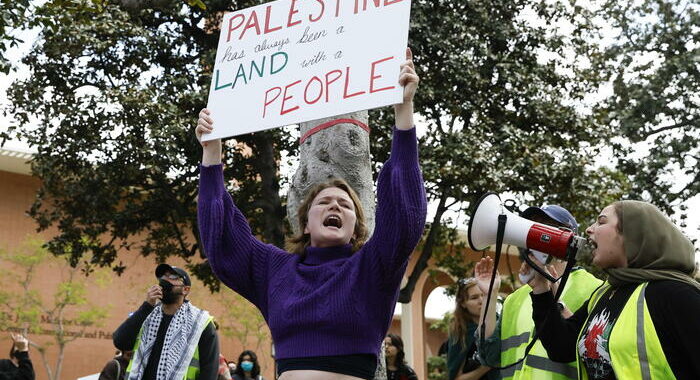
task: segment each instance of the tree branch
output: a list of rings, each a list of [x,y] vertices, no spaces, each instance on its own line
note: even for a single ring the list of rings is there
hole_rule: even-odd
[[[673,125],[667,126],[652,130],[641,135],[642,139],[643,140],[645,140],[649,137],[656,134],[675,129],[684,127],[695,124],[697,122],[693,119],[684,122],[678,123]]]

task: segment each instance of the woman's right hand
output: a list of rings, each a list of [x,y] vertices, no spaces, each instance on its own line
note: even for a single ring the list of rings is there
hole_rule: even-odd
[[[29,343],[27,338],[24,335],[11,333],[11,337],[13,341],[14,348],[18,351],[23,352],[27,352],[29,347]]]
[[[216,165],[221,163],[221,140],[217,139],[203,142],[202,137],[207,134],[211,133],[213,130],[213,120],[208,109],[204,108],[200,112],[195,132],[197,139],[202,146],[203,150],[202,164],[205,166]]]

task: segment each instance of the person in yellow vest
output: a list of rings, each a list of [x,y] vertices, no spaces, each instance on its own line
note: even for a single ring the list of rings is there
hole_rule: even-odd
[[[592,380],[615,379],[625,380],[700,379],[700,284],[692,276],[696,269],[693,243],[660,211],[649,203],[637,201],[622,201],[613,203],[602,210],[595,223],[586,230],[593,249],[593,264],[607,272],[607,283],[602,287],[568,319],[562,318],[554,305],[551,291],[542,277],[537,274],[529,283],[532,288],[533,316],[536,326],[543,329],[542,342],[553,361],[577,361],[579,378]]]
[[[191,288],[190,277],[183,269],[165,264],[160,264],[156,269],[155,274],[160,283],[148,289],[146,300],[139,309],[130,315],[113,334],[114,346],[123,351],[134,350],[133,358],[128,365],[126,379],[131,380],[216,380],[219,367],[219,343],[213,319],[208,312],[192,305],[187,298]]]
[[[501,317],[497,319],[495,309],[501,278],[497,276],[495,280],[489,310],[485,310],[485,301],[479,321],[482,322],[486,313],[484,346],[479,345],[480,358],[483,364],[491,366],[505,366],[516,362],[525,355],[526,348],[533,338],[535,325],[532,319],[532,305],[529,295],[532,289],[527,285],[522,286],[506,298],[503,307]],[[573,359],[568,363],[558,363],[550,359],[541,343],[537,341],[523,362],[499,372],[503,379],[523,380],[530,379],[556,380],[577,379],[576,363]],[[560,306],[562,312],[570,315],[570,311],[565,305],[575,309],[581,306],[603,282],[581,267],[574,267],[562,295]],[[529,207],[520,215],[525,218],[548,225],[568,228],[576,232],[579,226],[569,211],[559,205],[545,205],[541,207]],[[484,258],[475,266],[475,275],[482,291],[487,294],[493,268],[493,261],[489,258]],[[565,261],[553,259],[552,264],[561,274],[566,266]]]

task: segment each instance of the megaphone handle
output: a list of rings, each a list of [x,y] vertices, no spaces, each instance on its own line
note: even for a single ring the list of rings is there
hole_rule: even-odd
[[[503,214],[498,215],[498,223],[496,239],[496,248],[495,252],[494,265],[487,295],[486,296],[486,301],[485,310],[489,310],[491,296],[496,275],[498,275],[498,265],[500,260],[502,245],[505,233],[505,228],[507,220],[507,216]],[[486,315],[486,312],[484,314],[480,328],[480,343],[482,347],[485,346]]]
[[[560,279],[556,279],[544,270],[538,265],[533,262],[530,258],[528,254],[527,254],[522,255],[522,256],[529,266],[536,271],[541,275],[551,282],[555,282],[559,280]]]

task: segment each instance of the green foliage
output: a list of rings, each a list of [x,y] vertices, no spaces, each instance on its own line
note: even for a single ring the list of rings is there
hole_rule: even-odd
[[[206,10],[206,5],[201,1],[203,0],[187,0],[188,5],[193,6],[195,6],[201,9],[202,10]]]
[[[2,0],[0,8],[0,73],[8,74],[12,67],[12,63],[9,62],[5,54],[8,48],[14,47],[23,41],[18,38],[14,33],[23,27],[27,21],[30,7],[30,0]]]
[[[449,332],[449,327],[454,317],[453,312],[448,312],[443,315],[443,318],[431,324],[429,328],[432,330],[440,331],[446,334],[450,333]]]
[[[613,144],[619,167],[632,181],[629,198],[651,201],[671,215],[671,208],[700,193],[700,31],[700,2],[689,0],[644,0],[635,2],[607,1],[600,11],[602,18],[612,25],[615,41],[601,58],[613,84],[613,93],[598,110],[602,118],[615,127],[617,133],[626,139]],[[683,207],[680,224],[684,227],[687,210]]]
[[[16,122],[5,136],[22,139],[38,151],[32,162],[32,173],[41,180],[41,187],[29,212],[43,231],[53,227],[59,232],[47,244],[51,254],[68,257],[73,267],[90,256],[85,269],[89,272],[95,267],[108,266],[118,273],[124,271],[124,264],[117,260],[117,252],[125,248],[164,262],[171,255],[185,258],[191,271],[213,290],[220,288],[200,249],[196,210],[196,200],[201,149],[193,132],[199,110],[205,106],[218,36],[213,26],[218,25],[224,12],[256,5],[259,1],[144,1],[122,0],[102,1],[53,0],[37,5],[32,25],[42,28],[38,42],[23,61],[31,74],[27,79],[15,82],[8,92]],[[252,156],[240,145],[229,145],[225,164],[226,178],[236,178],[239,188],[236,193],[239,207],[251,220],[255,232],[271,243],[283,244],[284,199],[279,198],[279,164],[282,150],[294,153],[296,146],[287,133],[277,130],[239,137],[236,141],[246,144]]]
[[[428,372],[428,380],[447,380],[448,376],[446,358],[442,356],[433,356],[428,358],[427,362]]]
[[[422,247],[423,258],[432,256],[456,277],[463,277],[468,269],[461,257],[467,242],[455,233],[444,233],[447,211],[464,215],[481,194],[487,191],[510,194],[521,206],[548,203],[560,204],[569,209],[584,225],[607,203],[627,193],[626,177],[614,171],[594,168],[595,159],[612,134],[611,128],[592,113],[580,107],[586,95],[596,91],[606,78],[590,62],[601,54],[599,31],[592,21],[595,15],[577,2],[547,1],[413,1],[410,40],[421,81],[415,106],[429,128],[420,139],[421,164],[429,198],[438,206]],[[372,148],[378,162],[388,156],[388,133],[385,127],[375,133]],[[379,124],[391,124],[391,115],[381,110],[373,113]],[[411,290],[411,279],[408,286],[402,291],[401,302],[408,302]],[[558,25],[570,25],[574,34],[561,32]],[[438,247],[449,245],[450,251],[439,252]],[[417,265],[414,280],[424,268]]]

